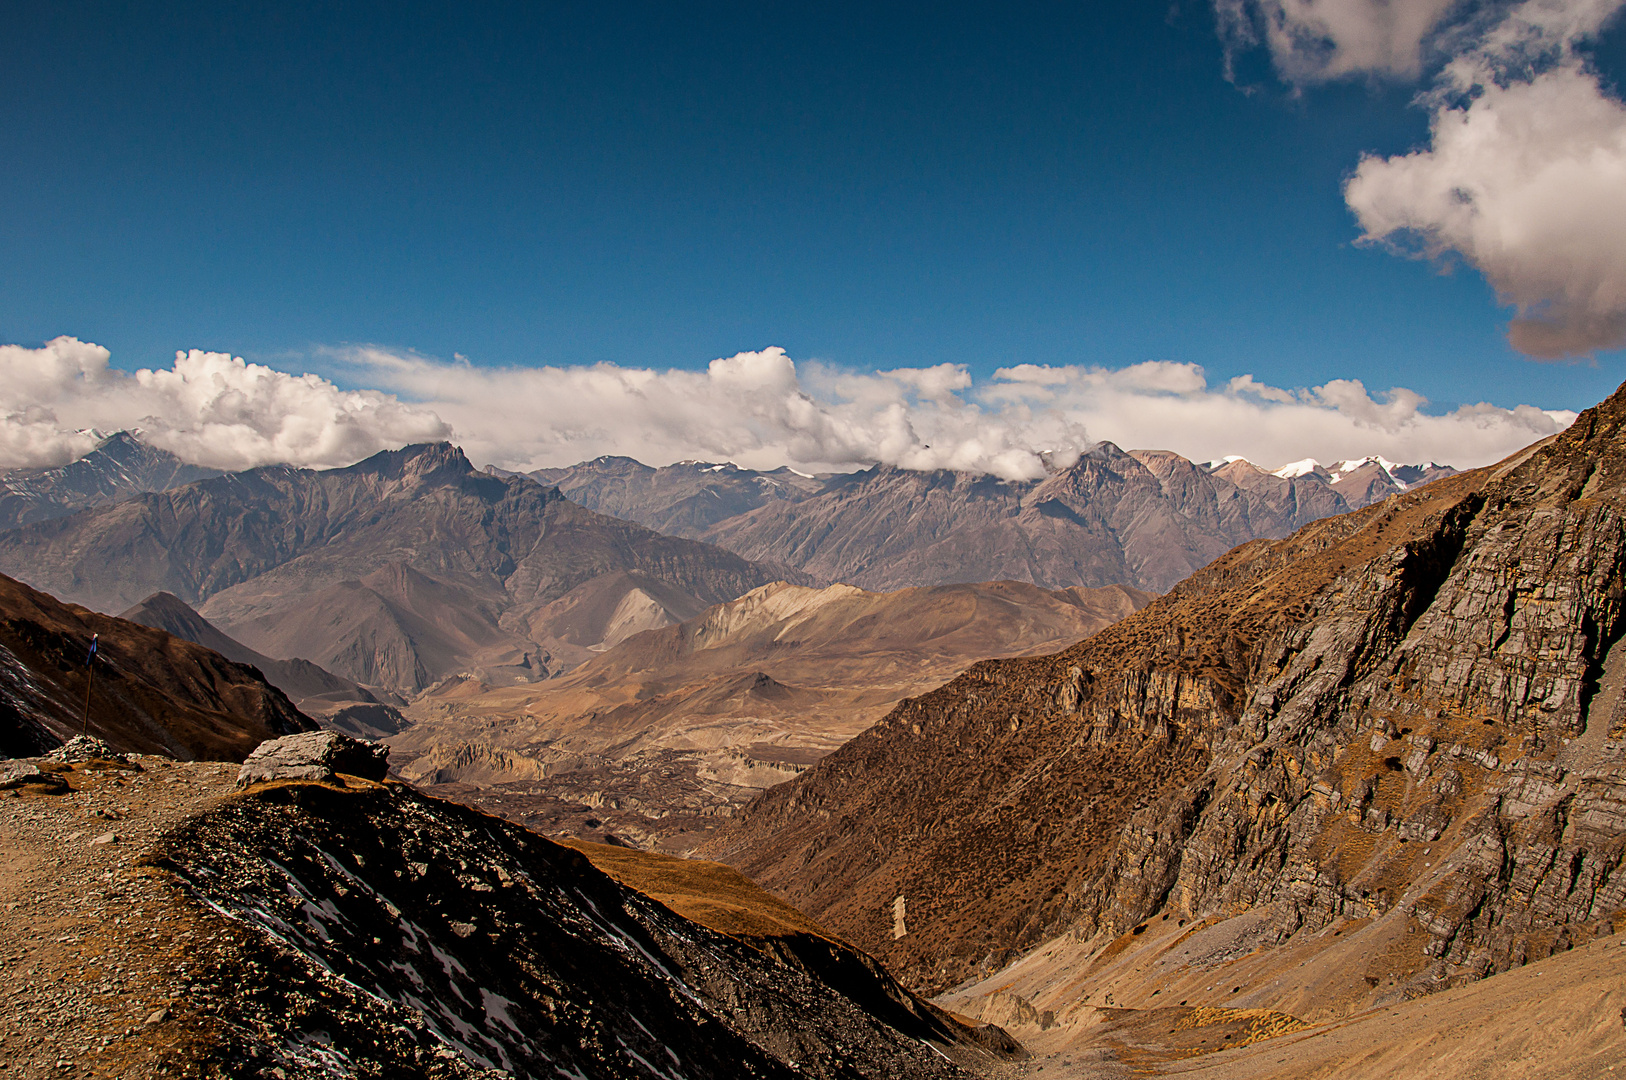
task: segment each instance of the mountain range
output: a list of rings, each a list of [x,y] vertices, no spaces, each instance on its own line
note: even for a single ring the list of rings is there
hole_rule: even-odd
[[[351,467],[324,471],[271,467],[233,473],[0,532],[0,568],[66,599],[102,610],[125,610],[157,592],[170,592],[240,643],[269,657],[302,657],[359,685],[408,697],[449,674],[475,669],[496,678],[533,680],[576,664],[633,632],[689,619],[706,607],[778,579],[808,580],[794,569],[754,563],[710,545],[673,537],[587,511],[531,479],[482,474],[449,444],[434,444],[381,453]]]
[[[1626,420],[1626,386],[1565,431],[1494,466],[1433,480],[1381,461],[1263,468],[1101,446],[1069,468],[1005,495],[991,479],[868,469],[709,523],[748,535],[804,505],[870,537],[876,574],[906,571],[891,534],[917,528],[925,574],[995,556],[1036,569],[1064,565],[1063,536],[1110,537],[1094,564],[1168,573],[1240,521],[1298,527],[1232,547],[1160,595],[992,581],[870,593],[595,514],[532,478],[478,472],[450,446],[411,447],[328,473],[273,468],[211,478],[0,531],[0,556],[178,633],[121,621],[0,579],[0,751],[33,753],[71,733],[88,633],[103,635],[92,728],[114,747],[236,758],[258,737],[311,726],[259,667],[323,695],[413,696],[394,742],[419,782],[547,801],[538,824],[588,810],[623,823],[714,810],[702,847],[776,893],[774,901],[717,865],[580,842],[564,849],[503,822],[373,778],[288,779],[228,796],[229,769],[159,760],[7,763],[0,889],[54,929],[0,920],[0,956],[20,957],[28,1003],[4,1048],[64,1047],[115,987],[118,1004],[82,1050],[150,1057],[171,1071],[315,1074],[339,1059],[377,1075],[670,1075],[692,1059],[698,1075],[1011,1076],[1021,1043],[1038,1056],[1027,1075],[1479,1075],[1517,1057],[1549,1075],[1602,1073],[1625,1050],[1613,958],[1626,915]],[[816,561],[859,563],[837,535],[795,533]],[[409,669],[413,677],[364,684],[339,662]],[[1322,517],[1349,480],[1382,500]],[[79,824],[109,815],[123,824],[87,843]],[[130,961],[90,982],[92,954]],[[1026,514],[1076,520],[1051,535]]]
[[[1015,1035],[1075,1050],[1135,1009],[1142,1036],[1164,1038],[1156,1017],[1165,1004],[1284,1013],[1312,1022],[1364,1014],[1532,964],[1613,934],[1626,923],[1626,647],[1626,386],[1560,433],[1508,459],[1303,528],[1287,539],[1244,544],[1137,613],[1050,657],[980,662],[940,689],[910,700],[797,778],[760,796],[705,848],[883,960],[913,986],[939,991],[962,1013],[1011,1018]]]
[[[988,475],[948,471],[922,472],[883,466],[848,474],[809,476],[783,468],[763,473],[726,465],[687,462],[656,469],[623,457],[602,457],[567,468],[530,473],[584,505],[665,531],[721,545],[748,558],[792,565],[819,579],[883,591],[915,586],[1015,579],[1048,588],[1121,584],[1162,592],[1239,543],[1260,537],[1279,538],[1313,520],[1342,513],[1455,472],[1447,466],[1396,466],[1376,458],[1341,464],[1342,471],[1329,471],[1312,462],[1272,473],[1239,458],[1198,465],[1167,451],[1125,451],[1101,442],[1072,465],[1037,481],[1005,481]]]
[[[144,442],[136,432],[120,431],[102,439],[90,452],[62,467],[0,470],[0,530],[61,516],[87,507],[110,504],[146,492],[165,491],[199,480],[221,475],[220,470],[185,463],[175,455]]]
[[[1240,459],[1200,466],[1169,452],[1121,450],[1107,442],[1042,480],[1015,482],[963,472],[915,472],[888,467],[823,476],[686,462],[657,469],[614,456],[526,476],[476,469],[449,444],[407,447],[345,468],[318,472],[278,466],[210,477],[122,432],[68,467],[7,475],[11,528],[0,530],[0,568],[66,599],[109,611],[128,610],[159,591],[173,595],[261,661],[305,661],[396,705],[453,674],[491,683],[527,683],[557,675],[639,631],[672,625],[775,579],[801,584],[842,582],[876,590],[1011,579],[1049,589],[1121,585],[1159,592],[1247,539],[1270,537],[1444,473],[1444,467],[1400,467],[1374,458],[1329,470],[1304,462],[1270,474]],[[683,537],[636,527],[640,521]]]

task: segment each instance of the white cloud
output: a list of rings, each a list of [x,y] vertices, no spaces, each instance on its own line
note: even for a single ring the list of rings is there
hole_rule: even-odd
[[[1221,34],[1227,46],[1227,74],[1231,74],[1235,54],[1263,43],[1268,46],[1274,65],[1283,80],[1295,85],[1323,82],[1358,74],[1410,79],[1422,74],[1426,49],[1448,15],[1464,6],[1462,0],[1214,0]]]
[[[1117,368],[1017,364],[978,384],[956,365],[864,373],[814,364],[797,365],[778,348],[716,360],[705,371],[658,371],[617,367],[484,369],[363,349],[349,358],[372,382],[425,404],[450,422],[473,459],[518,469],[569,464],[602,454],[624,454],[655,465],[688,458],[727,460],[758,468],[846,469],[884,462],[915,469],[954,468],[1018,478],[1042,475],[1045,457],[1065,465],[1092,440],[1110,440],[1125,448],[1167,448],[1199,461],[1233,453],[1270,466],[1310,456],[1333,461],[1378,453],[1397,461],[1436,460],[1465,467],[1492,462],[1568,425],[1574,413],[1478,404],[1431,416],[1422,397],[1401,387],[1375,396],[1356,380],[1336,380],[1310,390],[1277,389],[1246,375],[1212,388],[1198,365],[1158,361]]]
[[[1363,158],[1344,193],[1368,240],[1408,253],[1436,259],[1455,253],[1479,270],[1516,314],[1509,328],[1510,344],[1529,355],[1553,360],[1626,346],[1626,105],[1606,92],[1574,48],[1620,8],[1620,0],[1561,3],[1556,0],[1532,0],[1515,8],[1477,44],[1447,65],[1433,100],[1430,147],[1401,156]]]
[[[1618,14],[1624,0],[1214,0],[1230,72],[1236,51],[1265,45],[1282,79],[1296,87],[1357,75],[1411,79],[1433,70],[1436,87],[1418,100],[1432,111],[1430,145],[1405,155],[1363,157],[1343,191],[1368,243],[1383,244],[1397,253],[1449,263],[1456,256],[1480,271],[1514,313],[1508,341],[1527,355],[1553,360],[1626,346],[1626,105],[1606,91],[1579,50]]]
[[[333,355],[371,390],[346,391],[315,375],[289,374],[218,353],[183,352],[171,368],[125,373],[109,367],[107,349],[63,337],[38,349],[0,345],[0,373],[11,412],[0,417],[0,465],[59,464],[90,449],[96,438],[85,429],[141,428],[147,439],[191,461],[230,469],[277,462],[323,467],[348,464],[380,449],[447,437],[459,442],[474,461],[518,469],[569,464],[603,454],[624,454],[655,465],[683,459],[728,460],[758,468],[849,469],[881,462],[914,469],[952,468],[1015,479],[1042,476],[1047,463],[1067,465],[1096,439],[1126,447],[1170,449],[1198,461],[1236,453],[1268,466],[1309,456],[1334,461],[1376,453],[1398,461],[1437,460],[1465,467],[1493,461],[1567,425],[1574,414],[1479,404],[1431,416],[1422,397],[1404,388],[1373,395],[1357,380],[1335,380],[1311,389],[1278,388],[1246,375],[1212,388],[1198,365],[1157,361],[1120,368],[1020,364],[977,383],[964,366],[945,364],[870,373],[793,360],[777,347],[716,360],[702,370],[654,370],[603,364],[587,367],[487,368],[370,348]]]
[[[343,391],[317,375],[292,375],[220,353],[193,351],[177,354],[173,367],[127,373],[110,367],[108,349],[62,336],[37,349],[13,345],[0,346],[0,382],[7,390],[0,422],[0,466],[60,465],[89,451],[100,432],[140,428],[146,440],[194,463],[233,470],[272,463],[318,466],[345,465],[385,447],[448,436],[451,430],[431,413],[376,391]]]

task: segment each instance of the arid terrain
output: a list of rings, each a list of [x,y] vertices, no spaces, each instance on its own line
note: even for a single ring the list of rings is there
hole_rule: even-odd
[[[911,700],[798,778],[757,798],[706,848],[886,962],[912,985],[952,994],[962,1012],[1075,1016],[1088,1007],[1248,1007],[1321,1023],[1475,984],[1610,937],[1626,910],[1626,660],[1620,653],[1626,488],[1626,390],[1554,438],[1508,460],[1303,529],[1285,541],[1245,544],[1144,609],[1056,656],[980,663],[940,690]],[[1159,954],[1158,941],[1197,930],[1188,953]]]
[[[494,689],[469,680],[447,680],[406,708],[411,725],[389,740],[400,775],[436,791],[502,812],[547,834],[612,836],[644,846],[684,852],[701,843],[730,812],[764,789],[794,776],[886,714],[901,698],[934,689],[980,657],[1045,653],[1079,640],[1150,601],[1151,595],[1124,588],[1050,591],[1014,582],[870,592],[843,585],[814,589],[781,583],[766,586],[681,624],[631,636],[560,680]]]
[[[341,775],[321,784],[274,782],[233,793],[234,766],[148,757],[36,764],[57,783],[28,782],[0,789],[0,955],[9,973],[0,1065],[7,1076],[310,1076],[489,1077],[542,1075],[563,1064],[574,1075],[598,1078],[685,1075],[961,1078],[1018,1053],[1003,1033],[958,1022],[899,987],[880,968],[722,866],[592,847],[565,849],[499,820],[393,786]]]
[[[480,627],[519,625],[452,588],[445,568],[389,564],[340,589],[388,599],[399,637],[370,638],[368,607],[311,597],[290,632],[338,610],[346,648],[415,667],[411,681],[367,685],[307,660],[281,660],[220,630],[176,595],[153,594],[119,620],[2,581],[6,760],[0,763],[0,849],[8,918],[0,936],[17,1019],[0,1029],[0,1060],[9,1075],[403,1076],[626,1075],[1054,1078],[1484,1075],[1604,1077],[1626,1065],[1626,983],[1617,960],[1626,913],[1626,393],[1626,389],[1565,432],[1511,459],[1233,549],[1159,598],[1127,587],[1047,589],[1014,580],[894,590],[768,582],[708,607],[659,583],[665,538],[626,532],[523,479],[482,476],[446,454],[375,461],[361,485],[438,544],[502,485],[513,522],[543,508],[533,567],[572,565],[571,529],[632,544],[590,547],[580,585],[533,581],[551,627],[580,626],[573,668],[534,679],[477,661]],[[291,767],[238,791],[234,764],[261,740],[314,727],[281,685],[331,725],[388,737],[402,782]],[[90,633],[101,634],[90,733],[111,743],[90,757],[33,757],[74,734]],[[107,541],[127,499],[4,534]],[[308,550],[310,579],[376,558],[342,532]],[[693,581],[749,564],[699,544],[669,551]],[[1274,499],[1293,482],[1233,461],[1204,471]],[[1180,462],[1145,454],[1125,459],[1187,494]],[[339,738],[308,730],[274,746]]]

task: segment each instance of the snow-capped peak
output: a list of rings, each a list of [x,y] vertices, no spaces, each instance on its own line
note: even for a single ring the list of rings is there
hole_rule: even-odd
[[[1322,465],[1314,458],[1306,458],[1290,463],[1272,471],[1272,475],[1285,479],[1293,479],[1308,475],[1320,473],[1324,475],[1326,471]]]
[[[1348,475],[1369,464],[1376,464],[1399,489],[1405,490],[1410,486],[1395,474],[1400,465],[1378,455],[1372,455],[1364,458],[1347,460],[1339,462],[1330,470],[1332,482],[1336,483]]]

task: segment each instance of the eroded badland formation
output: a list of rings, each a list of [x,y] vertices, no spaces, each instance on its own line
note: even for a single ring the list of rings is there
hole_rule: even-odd
[[[1562,433],[1494,467],[1458,474],[1259,469],[1107,447],[1038,483],[882,470],[841,478],[601,460],[539,478],[480,473],[449,446],[410,448],[325,474],[284,468],[205,476],[123,439],[64,469],[8,478],[0,557],[0,594],[0,965],[0,1076],[711,1077],[1609,1077],[1626,1066],[1626,576],[1626,387]],[[80,740],[89,636],[100,634],[89,733]]]

